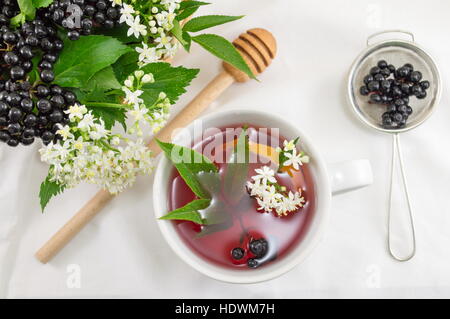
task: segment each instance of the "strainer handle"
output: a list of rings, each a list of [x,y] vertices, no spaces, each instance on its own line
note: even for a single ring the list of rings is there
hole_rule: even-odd
[[[413,258],[416,252],[416,247],[415,228],[413,218],[413,212],[408,187],[400,143],[400,138],[398,133],[394,134],[393,133],[392,152],[391,168],[390,185],[388,206],[388,246],[389,252],[394,259],[398,261],[403,262],[407,261]],[[411,229],[412,249],[411,253],[405,257],[399,257],[394,251],[391,241],[391,224],[393,184],[394,180],[394,176],[396,165],[395,165],[397,156],[398,156],[403,185],[408,207],[410,228]]]
[[[404,30],[400,30],[397,29],[393,30],[386,30],[375,33],[371,35],[367,38],[367,43],[366,41],[367,46],[370,46],[370,42],[372,39],[384,34],[393,33],[402,33],[407,35],[411,38],[412,42],[415,42],[414,34],[412,32]]]

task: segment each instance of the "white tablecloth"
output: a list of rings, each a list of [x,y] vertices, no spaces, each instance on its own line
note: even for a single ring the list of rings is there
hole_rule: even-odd
[[[450,212],[448,201],[450,186],[450,110],[446,83],[450,75],[449,2],[436,0],[425,1],[341,0],[314,1],[294,0],[221,0],[201,9],[200,13],[246,14],[243,20],[213,30],[231,39],[247,28],[262,27],[272,31],[278,39],[279,53],[272,66],[260,77],[260,81],[234,85],[208,110],[239,108],[264,110],[282,115],[295,123],[312,138],[329,162],[360,158],[369,158],[373,166],[374,181],[373,186],[333,198],[330,222],[322,242],[303,264],[278,279],[256,285],[235,285],[218,282],[201,275],[182,262],[163,240],[155,222],[152,209],[152,178],[141,178],[134,187],[116,199],[61,253],[50,264],[42,265],[33,256],[34,252],[92,196],[97,189],[89,185],[82,185],[53,200],[44,214],[40,213],[38,197],[39,186],[48,168],[38,160],[37,145],[13,149],[0,145],[0,297],[125,297],[224,298],[369,297],[450,297]],[[441,104],[434,115],[422,126],[401,136],[415,212],[418,239],[417,256],[407,264],[392,261],[386,250],[386,213],[391,142],[390,136],[373,131],[359,123],[351,112],[346,99],[346,80],[350,64],[364,47],[367,36],[382,29],[405,29],[414,32],[417,41],[435,58],[442,73],[444,86]],[[176,58],[175,64],[201,68],[201,73],[175,108],[179,111],[218,71],[220,62],[194,44],[191,55],[183,53]],[[403,199],[397,191],[398,203]]]

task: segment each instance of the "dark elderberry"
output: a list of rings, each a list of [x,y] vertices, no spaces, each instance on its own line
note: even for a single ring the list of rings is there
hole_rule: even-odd
[[[386,111],[382,116],[382,125],[387,128],[401,128],[405,126],[409,116],[414,112],[410,104],[410,96],[414,96],[418,99],[423,99],[427,97],[427,90],[431,86],[429,81],[422,81],[423,76],[421,72],[414,69],[413,64],[407,63],[397,69],[392,65],[381,59],[377,64],[370,69],[369,73],[363,79],[364,85],[360,87],[360,94],[364,96],[369,96],[369,102],[373,104],[382,104],[386,105]]]

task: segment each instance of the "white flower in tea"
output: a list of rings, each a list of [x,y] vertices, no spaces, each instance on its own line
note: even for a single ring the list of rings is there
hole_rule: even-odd
[[[275,177],[275,171],[268,166],[264,166],[259,169],[255,169],[256,175],[252,176],[252,181],[247,182],[246,186],[250,196],[255,197],[259,206],[257,209],[262,211],[269,212],[275,211],[279,216],[288,215],[288,213],[297,211],[298,209],[302,207],[305,202],[304,198],[301,195],[301,189],[294,193],[291,191],[288,192],[286,188],[278,183]]]
[[[290,152],[286,152],[285,154],[285,158],[286,156],[287,160],[283,162],[283,166],[287,166],[287,167],[291,166],[296,170],[298,170],[303,163],[308,163],[310,158],[302,153],[298,153],[297,155],[297,151],[295,148]]]
[[[256,181],[256,180],[260,180],[262,183],[263,184],[267,184],[267,182],[274,183],[276,183],[276,180],[274,176],[275,174],[275,172],[267,166],[264,166],[260,169],[255,169],[255,173],[256,171],[257,175],[252,176],[252,179]]]
[[[286,139],[283,143],[284,148],[282,149],[287,152],[292,151],[295,149],[295,140],[292,140],[288,141]]]
[[[250,196],[255,197],[259,206],[258,210],[269,212],[275,211],[280,217],[296,211],[304,205],[305,200],[301,195],[301,188],[294,192],[289,190],[284,186],[278,183],[275,176],[275,171],[268,166],[263,166],[255,170],[255,175],[251,177],[252,181],[245,183]],[[289,173],[289,169],[299,170],[301,165],[309,162],[309,157],[303,152],[298,153],[295,146],[299,138],[292,140],[283,142],[283,149],[277,146],[276,150],[279,154],[280,170],[287,168]]]

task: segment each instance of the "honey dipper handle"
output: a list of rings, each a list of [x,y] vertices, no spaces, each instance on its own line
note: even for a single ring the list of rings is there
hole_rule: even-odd
[[[44,264],[48,262],[63,248],[80,232],[87,223],[89,223],[114,196],[107,191],[101,190],[80,210],[57,232],[37,251],[35,255],[38,260]]]
[[[78,234],[83,228],[87,224],[91,221],[114,196],[105,190],[101,190],[75,215],[43,246],[39,249],[35,255],[38,260],[44,264],[48,262]],[[234,82],[234,78],[225,71],[223,71],[215,78],[182,110],[156,135],[156,138],[166,142],[171,140],[171,136],[175,129],[185,127],[193,121],[227,88]],[[147,145],[155,156],[161,152],[155,138]]]
[[[155,156],[160,153],[161,150],[157,144],[156,139],[166,142],[170,142],[171,140],[172,134],[176,129],[185,127],[195,120],[210,104],[220,96],[222,92],[228,88],[234,81],[234,79],[227,71],[223,71],[218,75],[184,108],[163,128],[159,131],[157,135],[149,142],[148,146]]]

